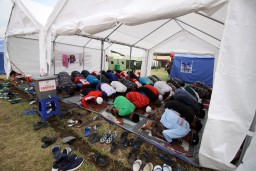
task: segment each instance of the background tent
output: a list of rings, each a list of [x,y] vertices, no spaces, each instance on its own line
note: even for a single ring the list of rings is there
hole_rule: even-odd
[[[214,57],[209,55],[199,55],[179,54],[175,54],[175,55],[173,59],[172,71],[171,69],[170,77],[175,77],[180,79],[186,83],[190,83],[191,84],[197,81],[205,82],[208,86],[212,86],[213,78],[214,61]]]
[[[45,52],[43,38],[44,40],[43,28],[52,10],[52,8],[45,6],[29,0],[13,0],[13,6],[10,17],[6,32],[5,42],[6,46],[5,57],[5,71],[8,76],[12,69],[17,72],[21,72],[27,75],[38,75],[41,73],[47,73],[47,68],[46,61],[44,53]]]
[[[4,40],[2,39],[0,39],[0,74],[4,74],[5,73],[4,68]]]

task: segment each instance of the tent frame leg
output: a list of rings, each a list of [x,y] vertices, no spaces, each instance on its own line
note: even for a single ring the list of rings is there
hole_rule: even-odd
[[[244,162],[242,161],[246,152],[246,151],[249,146],[252,139],[252,136],[246,135],[243,147],[241,153],[241,155],[237,164],[237,166],[241,164],[242,163]],[[254,118],[249,129],[250,132],[255,132],[256,118],[256,110],[255,113]]]

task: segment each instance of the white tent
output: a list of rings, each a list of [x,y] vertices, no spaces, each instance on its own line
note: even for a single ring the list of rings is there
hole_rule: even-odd
[[[82,55],[85,63],[84,68],[96,69],[104,68],[104,51],[113,49],[131,56],[143,56],[142,75],[150,74],[152,57],[154,52],[181,52],[210,53],[217,56],[220,51],[208,121],[206,125],[200,151],[200,162],[201,166],[222,170],[232,170],[236,167],[230,163],[238,150],[247,134],[255,112],[255,100],[256,94],[254,90],[256,81],[253,76],[255,69],[253,65],[256,40],[255,25],[253,20],[256,10],[255,1],[231,0],[228,13],[228,19],[225,21],[227,5],[222,6],[225,0],[171,0],[156,1],[150,0],[137,1],[133,0],[109,0],[105,1],[97,0],[64,0],[58,2],[45,27],[36,24],[31,13],[27,14],[20,4],[20,12],[26,14],[11,18],[10,22],[20,21],[20,27],[25,29],[14,33],[18,35],[26,35],[34,32],[40,35],[40,41],[45,40],[46,50],[43,42],[39,45],[37,39],[37,55],[41,54],[40,68],[52,73],[67,69],[57,65],[57,62],[61,62],[61,54],[65,53]],[[252,133],[253,140],[247,151],[241,168],[255,168],[256,159],[251,157],[256,148],[255,143],[255,137]],[[12,36],[11,28],[15,29],[14,25],[6,31]],[[22,59],[19,63],[26,63],[20,55],[17,59]],[[226,22],[224,35],[222,35],[224,27],[223,22]],[[9,49],[10,54],[15,50],[13,44],[13,49]],[[41,34],[43,27],[46,34]],[[9,56],[5,58],[8,65]],[[244,83],[239,82],[240,78]],[[17,4],[22,3],[17,0]],[[8,49],[11,44],[7,44]],[[242,55],[244,60],[240,60]],[[47,51],[47,57],[44,56]]]
[[[5,42],[6,46],[5,55],[5,69],[7,76],[8,76],[12,69],[18,72],[22,72],[27,75],[34,74],[38,75],[42,72],[47,72],[47,68],[46,63],[44,52],[45,52],[43,28],[49,16],[53,9],[29,0],[13,0],[13,6],[10,17],[6,32]]]
[[[198,51],[202,53],[211,53],[217,56],[219,47],[221,47],[216,73],[216,79],[209,114],[209,119],[206,125],[200,151],[200,165],[207,167],[222,170],[233,170],[237,167],[230,163],[243,142],[252,122],[255,111],[255,100],[256,95],[254,89],[256,82],[253,77],[254,69],[252,60],[254,61],[253,55],[255,50],[252,46],[256,44],[255,34],[255,26],[253,20],[255,13],[255,1],[245,2],[241,0],[232,0],[229,6],[229,11],[225,29],[224,36],[222,36],[222,30],[224,29],[223,20],[225,12],[225,8],[223,8],[209,17],[197,11],[207,10],[213,12],[221,6],[224,1],[158,1],[157,3],[154,1],[119,1],[111,0],[102,2],[93,0],[80,1],[77,0],[59,1],[46,26],[48,51],[48,58],[52,57],[50,49],[52,36],[75,35],[79,35],[88,39],[84,46],[89,47],[89,40],[101,41],[101,45],[102,51],[106,46],[106,42],[117,44],[122,44],[130,47],[130,57],[134,48],[143,49],[146,55],[143,61],[142,74],[149,74],[150,72],[152,57],[152,53],[156,51],[166,52],[174,50],[185,51]],[[244,162],[244,167],[251,168],[255,168],[255,164],[251,165],[254,160],[247,157]],[[245,39],[249,39],[250,45],[240,46],[238,41],[245,41]],[[248,147],[255,151],[256,146],[252,144]],[[241,62],[237,60],[242,56],[247,57]],[[246,25],[241,24],[242,20],[246,20]],[[225,38],[220,46],[220,39]],[[250,85],[244,84],[249,79]],[[245,77],[246,73],[249,70],[249,75]],[[233,29],[235,24],[238,29]],[[239,78],[244,81],[239,83]],[[236,41],[233,45],[231,40]],[[246,156],[250,156],[249,151]],[[241,29],[242,33],[238,33]]]
[[[223,29],[223,22],[225,18],[226,6],[215,12],[222,4],[221,1],[196,2],[174,1],[172,2],[164,1],[153,6],[154,1],[143,1],[139,3],[135,1],[116,1],[114,0],[103,3],[100,1],[85,1],[81,2],[73,0],[69,1],[59,1],[46,26],[46,30],[51,32],[48,38],[48,45],[51,45],[50,40],[63,35],[69,35],[66,39],[80,47],[93,48],[101,49],[101,40],[104,40],[104,53],[108,50],[113,50],[130,56],[130,46],[132,46],[132,56],[143,56],[142,75],[149,75],[152,61],[153,52],[156,51],[169,41],[171,45],[174,40],[177,46],[166,47],[164,51],[191,52],[192,47],[194,52],[203,53],[210,53],[217,56]],[[205,13],[192,13],[201,10],[210,13],[214,13],[212,20],[205,17]],[[78,41],[74,40],[74,35],[84,36],[84,40],[77,44]],[[48,65],[54,66],[50,58],[52,56],[50,51],[48,51]],[[180,46],[177,45],[184,40],[187,41]],[[198,41],[191,46],[190,41]],[[183,37],[183,39],[174,39],[177,37]],[[102,65],[104,66],[104,61]]]

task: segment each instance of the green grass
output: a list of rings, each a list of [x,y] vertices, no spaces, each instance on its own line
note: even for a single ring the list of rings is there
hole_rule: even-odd
[[[166,81],[168,77],[168,74],[166,70],[164,69],[166,68],[162,68],[158,69],[151,69],[151,75],[156,75],[162,79],[164,81]]]

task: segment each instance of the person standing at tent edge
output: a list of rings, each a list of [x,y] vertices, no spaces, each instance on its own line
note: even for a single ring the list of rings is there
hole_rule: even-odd
[[[169,61],[169,65],[168,65],[166,70],[167,70],[168,75],[172,74],[171,73],[171,71],[173,63],[174,57],[175,56],[172,52],[172,54],[170,54],[169,59],[170,63]]]

